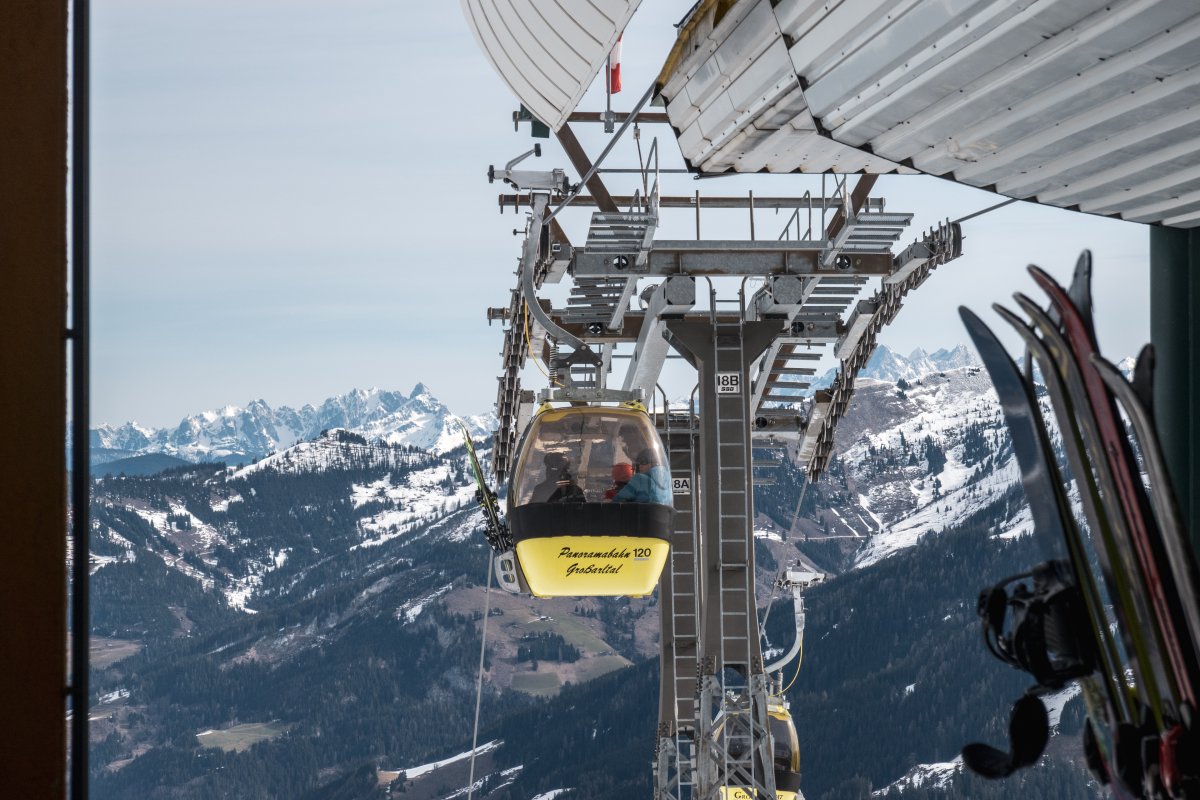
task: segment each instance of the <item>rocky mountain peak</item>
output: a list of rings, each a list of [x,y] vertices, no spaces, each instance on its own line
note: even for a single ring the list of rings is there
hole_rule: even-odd
[[[214,460],[231,464],[248,463],[301,442],[316,439],[323,430],[343,429],[393,445],[409,445],[442,453],[462,444],[456,416],[420,382],[409,394],[375,388],[354,390],[324,400],[318,405],[306,404],[298,410],[285,406],[274,409],[263,399],[253,400],[244,407],[231,405],[190,415],[171,428],[145,428],[131,422],[117,427],[105,425],[92,430],[90,442],[93,465],[155,452],[196,462]],[[496,427],[493,415],[485,414],[465,419],[474,436],[485,437]]]

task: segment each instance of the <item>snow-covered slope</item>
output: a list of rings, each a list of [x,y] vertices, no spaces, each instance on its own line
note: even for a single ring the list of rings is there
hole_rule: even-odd
[[[881,344],[876,347],[867,363],[859,373],[859,379],[871,379],[895,383],[900,380],[911,381],[918,380],[927,375],[970,366],[978,366],[979,362],[974,352],[963,343],[949,349],[942,348],[930,353],[919,347],[906,357]],[[814,382],[811,388],[815,389],[829,386],[836,374],[836,370],[829,370]]]
[[[444,541],[461,541],[476,533],[482,516],[473,510],[475,488],[464,454],[438,455],[411,445],[390,445],[336,428],[311,441],[301,442],[243,468],[198,467],[153,481],[111,479],[98,484],[98,511],[91,562],[93,574],[115,563],[135,561],[142,552],[161,557],[166,567],[196,581],[204,590],[220,590],[230,607],[253,613],[249,605],[258,594],[265,575],[284,566],[298,547],[313,551],[311,532],[291,520],[306,519],[330,540],[323,546],[325,557],[378,546],[409,535],[435,532]],[[304,503],[280,509],[273,498],[283,481],[305,480]],[[141,526],[121,510],[134,514]]]
[[[163,453],[195,462],[213,460],[233,464],[250,462],[304,440],[316,439],[325,429],[344,428],[390,444],[410,445],[440,453],[452,449],[462,442],[457,417],[422,384],[418,383],[409,394],[375,389],[354,391],[327,399],[319,406],[306,405],[297,410],[285,406],[275,409],[260,399],[241,407],[233,405],[188,416],[173,428],[152,429],[132,422],[116,427],[105,425],[92,429],[90,444],[95,464],[146,453]],[[462,418],[474,436],[486,436],[496,427],[491,413]]]
[[[998,517],[984,521],[995,535],[1016,536],[1032,531],[1032,522],[1017,486],[1020,475],[991,380],[971,352],[962,346],[929,354],[919,349],[906,358],[887,351],[873,355],[868,373],[888,378],[860,378],[850,409],[836,432],[834,465],[822,480],[832,493],[828,506],[818,511],[817,529],[805,529],[806,536],[861,539],[853,563],[865,567],[917,543],[922,536],[957,526],[1000,500]],[[1054,415],[1043,395],[1043,414],[1053,432]]]
[[[862,567],[916,543],[921,535],[956,525],[999,497],[1020,478],[994,391],[985,372],[972,366],[925,375],[902,389],[891,383],[864,381],[857,390],[853,411],[838,430],[839,452],[862,507],[868,510],[876,523],[869,543],[858,555],[857,564]],[[1025,514],[1006,521],[1004,532],[1020,533],[1030,526]]]

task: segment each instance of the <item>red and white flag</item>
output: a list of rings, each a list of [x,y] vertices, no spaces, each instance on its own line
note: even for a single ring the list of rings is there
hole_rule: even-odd
[[[620,34],[618,39],[611,52],[609,58],[609,88],[611,93],[615,94],[620,92],[622,87],[620,70],[621,52],[622,45],[621,41],[623,34]]]

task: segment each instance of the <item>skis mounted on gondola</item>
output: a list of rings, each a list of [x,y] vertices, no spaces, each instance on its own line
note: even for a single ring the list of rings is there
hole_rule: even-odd
[[[462,431],[472,474],[476,484],[475,498],[483,511],[485,524],[485,538],[495,552],[502,553],[512,549],[512,541],[507,526],[501,517],[500,506],[497,493],[487,483],[483,469],[476,452],[468,429],[464,423],[459,420],[459,425]]]
[[[989,649],[1002,660],[1031,674],[1036,682],[1012,710],[1009,753],[977,743],[964,748],[964,760],[976,773],[998,778],[1037,761],[1048,735],[1039,696],[1075,680],[1081,684],[1089,716],[1084,739],[1088,764],[1116,797],[1200,799],[1200,743],[1192,722],[1200,649],[1200,618],[1195,561],[1170,488],[1151,414],[1152,351],[1143,351],[1132,384],[1098,355],[1091,313],[1089,252],[1080,257],[1069,291],[1034,266],[1029,271],[1051,299],[1048,310],[1019,293],[1015,298],[1031,322],[998,305],[995,310],[1020,334],[1027,347],[1024,377],[988,327],[966,308],[959,310],[996,388],[1012,438],[1037,537],[1048,560],[1025,574],[1007,579],[981,594],[979,608]],[[1036,362],[1061,433],[1068,467],[1077,484],[1086,528],[1076,523],[1034,393],[1031,367]],[[1139,465],[1116,407],[1125,410],[1149,477],[1150,495],[1143,488]],[[1101,584],[1111,605],[1115,626],[1106,617]],[[1094,554],[1103,582],[1098,582],[1088,562]]]

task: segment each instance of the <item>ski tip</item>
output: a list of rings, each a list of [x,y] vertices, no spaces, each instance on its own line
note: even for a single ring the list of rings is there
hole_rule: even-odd
[[[1115,365],[1099,353],[1092,353],[1090,356],[1091,363],[1105,384],[1114,390],[1129,383],[1116,365]]]
[[[959,306],[959,314],[969,334],[975,340],[978,347],[978,336],[982,334],[986,336],[992,333],[990,329],[976,313],[966,306]]]
[[[1011,364],[1012,359],[992,329],[974,312],[964,306],[959,306],[959,312],[969,335],[981,357],[987,364],[989,354],[1003,355]]]
[[[1026,321],[1020,317],[1021,316],[1011,309],[998,303],[993,303],[992,308],[999,316],[1019,333],[1023,339],[1027,338],[1027,334],[1032,335],[1032,331]],[[1020,303],[1019,295],[1013,297]]]
[[[1136,358],[1134,370],[1135,380],[1139,377],[1144,376],[1144,380],[1152,380],[1156,363],[1156,351],[1153,343],[1147,343],[1141,349]]]
[[[1034,264],[1030,264],[1026,269],[1037,285],[1052,295],[1064,292],[1061,285],[1045,270]]]
[[[1067,291],[1067,296],[1078,311],[1088,329],[1093,331],[1094,339],[1094,325],[1092,313],[1092,295],[1091,288],[1092,266],[1092,254],[1090,250],[1084,249],[1078,258],[1075,267],[1071,283]]]
[[[1000,317],[1011,324],[1015,320],[1023,323],[1015,312],[1000,303],[993,303],[991,307]],[[1016,299],[1018,295],[1014,295],[1014,299]]]
[[[1085,248],[1080,254],[1077,260],[1073,276],[1073,283],[1090,284],[1092,269],[1092,252]]]
[[[1017,292],[1012,295],[1014,300],[1022,310],[1032,318],[1036,318],[1039,316],[1046,316],[1046,311],[1038,303],[1028,296],[1021,292]]]

